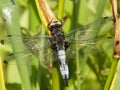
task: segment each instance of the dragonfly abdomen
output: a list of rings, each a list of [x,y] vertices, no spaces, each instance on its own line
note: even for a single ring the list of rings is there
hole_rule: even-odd
[[[63,78],[66,85],[68,86],[69,73],[68,66],[66,62],[66,57],[65,50],[59,50],[58,53],[58,57],[60,61],[60,70]]]

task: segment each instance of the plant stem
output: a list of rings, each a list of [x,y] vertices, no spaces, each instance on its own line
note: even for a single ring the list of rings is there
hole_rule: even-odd
[[[37,13],[37,9],[35,3],[35,1],[33,0],[31,0],[29,4],[29,32],[33,32],[31,33],[34,34],[39,33],[37,31],[39,28],[40,24],[39,15]],[[32,70],[31,72],[32,72],[31,78],[32,84],[32,90],[41,90],[41,82],[40,84],[41,80],[41,77],[42,79],[40,71],[41,73],[42,69],[41,67],[42,67],[39,59],[44,59],[39,57],[41,56],[38,56],[37,59],[39,60],[37,60],[37,64],[34,66],[36,66],[36,70],[35,68],[34,71],[32,67],[33,72]],[[31,63],[35,63],[36,61],[36,60],[33,60],[33,58],[29,58],[34,62]],[[39,52],[40,54],[41,55],[42,53],[43,52]],[[35,86],[35,82],[37,82],[36,84]],[[34,20],[34,24],[33,22]],[[42,31],[43,33],[43,30]]]
[[[75,0],[73,3],[73,17],[72,24],[72,28],[76,28],[78,24],[78,19],[79,9],[79,5],[80,1],[79,0]],[[75,48],[76,48],[76,52],[75,50],[76,54],[76,57],[75,55],[76,61],[76,72],[79,73],[80,71],[80,64],[79,53],[78,49],[79,51],[77,44]],[[82,89],[80,88],[81,84],[80,79],[80,75],[76,74],[77,80],[77,90],[78,90]],[[78,32],[77,34],[76,32],[75,38],[77,39]]]
[[[72,11],[73,15],[72,20],[71,29],[74,28],[76,28],[78,23],[78,18],[79,10],[78,6],[79,8],[79,3],[80,1],[79,0],[75,0],[74,2],[73,0],[73,13]]]
[[[37,32],[35,31],[39,28],[37,27],[40,26],[40,22],[39,15],[37,13],[37,9],[35,3],[35,1],[33,0],[31,0],[29,6],[29,27],[30,31],[35,32]],[[34,20],[34,24],[33,22]]]
[[[52,21],[59,21],[57,19],[52,12],[49,7],[49,5],[48,5],[46,0],[35,0],[38,11],[40,18],[45,27],[47,28],[48,24]]]
[[[120,0],[117,0],[118,4],[118,13],[120,16]]]
[[[107,0],[102,0],[104,1],[100,0],[99,1],[97,7],[97,11],[95,16],[95,20],[99,20],[97,19],[101,18],[102,15],[104,10],[105,6]],[[99,32],[100,25],[95,24],[92,29],[96,31],[92,32],[91,33],[92,36],[91,39],[94,39],[97,35]],[[96,29],[97,27],[97,31]]]
[[[21,35],[20,27],[19,24],[19,20],[18,13],[19,13],[16,7],[16,5],[13,1],[9,0],[2,0],[0,1],[1,5],[0,9],[1,13],[1,17],[2,15],[3,19],[5,22],[4,24],[9,35]],[[24,53],[17,53],[13,56],[15,56],[16,61],[19,72],[22,82],[23,86],[25,90],[31,90],[31,85],[29,77],[30,77],[28,71],[27,64],[25,65],[27,58],[25,57],[21,57],[25,55]],[[19,40],[14,37],[15,38],[11,38],[10,41],[14,52],[25,51],[23,41],[22,43],[22,39],[20,36]]]
[[[2,66],[3,68],[2,64],[1,53],[0,56],[0,90],[7,90],[5,88],[5,84],[3,72],[3,70]]]
[[[58,9],[58,19],[62,20],[63,16],[64,8],[64,4],[65,0],[59,0]]]
[[[58,70],[57,69],[54,65],[52,68],[52,82],[53,80],[52,85],[52,90],[60,90],[60,87],[59,84],[60,86],[59,81]]]
[[[120,60],[119,62],[120,59],[116,59],[119,60],[115,63],[117,63],[117,67],[116,71],[114,75],[114,77],[111,84],[109,88],[109,90],[119,90],[120,88],[119,84],[118,84],[120,81]]]
[[[105,90],[109,90],[110,86],[114,76],[116,69],[119,59],[114,58],[113,62],[112,63],[111,67],[108,78],[107,79],[104,89]]]
[[[117,67],[117,63],[118,63],[118,67],[115,74],[114,73],[114,78],[111,85],[110,90],[119,90],[120,88],[120,86],[118,84],[120,81],[120,62],[119,64],[118,62],[119,60],[117,59],[120,59],[120,53],[119,55],[120,51],[120,46],[119,45],[120,39],[119,34],[120,36],[120,21],[119,12],[119,8],[120,6],[117,5],[120,5],[119,2],[119,0],[110,0],[112,8],[113,18],[114,16],[114,22],[113,20],[114,24],[114,33],[115,31],[114,36],[114,50],[113,55],[116,59],[117,57],[116,65]]]

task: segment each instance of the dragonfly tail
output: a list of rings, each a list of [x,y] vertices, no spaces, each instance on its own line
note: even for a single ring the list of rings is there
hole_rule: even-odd
[[[66,75],[65,76],[64,82],[67,87],[68,87],[68,79]]]

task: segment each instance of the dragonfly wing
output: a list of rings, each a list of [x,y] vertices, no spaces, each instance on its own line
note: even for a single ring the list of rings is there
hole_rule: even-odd
[[[22,57],[26,57],[32,55],[36,56],[38,58],[41,53],[43,54],[43,56],[47,54],[47,52],[48,54],[47,49],[51,47],[52,44],[49,40],[50,36],[41,35],[37,36],[28,36],[14,35],[7,35],[8,39],[12,38],[16,38],[19,42],[19,38],[23,37],[21,38],[23,38],[23,42],[26,47],[27,48],[23,51],[20,51],[14,52],[14,54],[11,54],[10,54],[5,58],[6,60],[15,56],[13,55],[16,54],[23,53],[23,52],[26,53],[22,56],[19,57],[22,59]]]
[[[114,32],[110,32],[110,29],[113,28],[112,22],[112,18],[110,17],[108,18],[103,18],[87,25],[84,27],[83,27],[73,30],[66,34],[66,42],[67,40],[70,44],[70,46],[67,51],[69,52],[67,53],[72,52],[74,53],[75,49],[75,45],[79,46],[79,48],[77,49],[82,50],[83,50],[84,52],[85,48],[89,48],[87,49],[89,53],[90,52],[93,51],[95,53],[99,53],[103,51],[102,48],[103,48],[105,44],[109,44],[113,43],[113,37],[112,39],[113,33]],[[94,33],[95,34],[98,33],[96,36],[96,37],[93,38]],[[73,55],[69,54],[67,55],[71,55],[71,56]],[[98,29],[99,26],[99,31]]]
[[[66,41],[71,42],[72,40],[79,39],[83,40],[87,39],[87,40],[94,37],[95,34],[96,36],[99,35],[101,36],[104,35],[109,32],[110,28],[112,28],[113,27],[112,22],[112,17],[106,17],[104,18],[103,18],[99,20],[97,20],[83,27],[77,28],[73,30],[72,30],[64,36],[66,36]]]
[[[28,38],[23,39],[23,43],[24,42],[26,47],[28,47],[29,51],[31,51],[34,55],[38,56],[36,55],[40,55],[38,54],[40,50],[41,51],[45,49],[46,47],[46,49],[50,47],[52,43],[49,41],[49,38],[51,37],[47,36],[40,36],[42,35],[35,37],[31,37],[31,40],[26,39]]]
[[[66,54],[68,55],[66,55],[68,59],[68,60],[72,61],[70,60],[75,60],[76,54],[76,52],[78,52],[80,59],[80,60],[92,55],[94,57],[98,55],[98,56],[102,54],[105,55],[110,55],[107,53],[111,52],[112,55],[113,43],[113,39],[109,40],[105,40],[105,42],[102,42],[101,40],[101,44],[99,41],[97,45],[97,41],[95,44],[88,44],[88,43],[84,45],[82,45],[82,47],[77,45],[77,49],[76,46],[76,44],[74,44],[70,45],[70,47],[66,50]]]

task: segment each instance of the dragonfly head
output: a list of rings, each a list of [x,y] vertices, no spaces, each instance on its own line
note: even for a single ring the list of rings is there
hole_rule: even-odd
[[[51,31],[56,28],[61,28],[62,24],[60,21],[53,21],[52,23],[51,21],[49,25],[48,23],[48,29]]]

